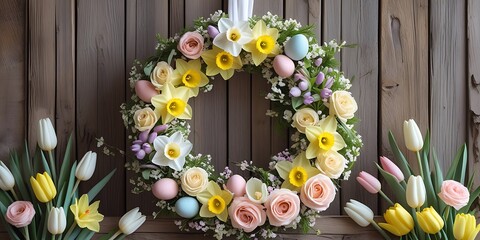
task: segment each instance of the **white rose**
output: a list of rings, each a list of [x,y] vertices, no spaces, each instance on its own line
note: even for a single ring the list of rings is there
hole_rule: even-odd
[[[335,151],[328,151],[326,152],[318,155],[316,161],[315,160],[315,165],[322,173],[331,178],[336,179],[340,177],[340,176],[343,172],[345,168],[346,162],[346,160],[342,155]]]
[[[335,91],[331,96],[329,100],[329,105],[330,115],[335,115],[339,117],[344,122],[354,117],[354,113],[358,110],[357,104],[354,98],[352,97],[350,92],[344,91]]]
[[[293,121],[292,126],[296,128],[299,132],[304,133],[305,133],[305,128],[308,126],[312,126],[316,125],[319,121],[319,117],[317,113],[314,110],[310,108],[303,108],[299,110],[293,115]]]
[[[158,89],[159,89],[165,84],[171,81],[171,77],[173,72],[173,68],[167,63],[163,61],[159,62],[158,62],[156,66],[152,72],[150,78],[153,85]]]
[[[147,107],[136,111],[134,115],[135,127],[137,129],[140,131],[146,131],[152,129],[155,125],[158,120],[158,118],[154,111],[150,108]]]
[[[198,167],[194,167],[189,169],[181,176],[181,184],[182,190],[188,194],[189,195],[194,197],[201,192],[207,187],[208,181],[208,173],[203,169]]]

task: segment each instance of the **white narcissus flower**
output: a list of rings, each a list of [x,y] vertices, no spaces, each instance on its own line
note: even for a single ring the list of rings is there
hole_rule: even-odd
[[[243,21],[233,22],[232,20],[225,18],[221,18],[218,23],[219,33],[214,39],[213,44],[229,53],[235,57],[239,56],[242,49],[243,45],[249,43],[253,38],[252,30],[249,27],[248,21]]]
[[[0,188],[4,191],[8,191],[12,190],[15,184],[15,180],[11,172],[5,164],[1,161],[0,162]]]
[[[64,208],[63,210],[63,207],[58,208],[54,207],[53,208],[52,207],[48,216],[48,223],[47,227],[49,232],[53,235],[55,235],[62,234],[66,228],[66,218]]]
[[[409,119],[408,121],[404,121],[403,128],[404,134],[404,138],[406,146],[410,151],[417,152],[421,150],[423,146],[423,138],[421,133],[416,123],[413,119]]]
[[[373,220],[374,214],[373,216],[373,211],[368,207],[362,203],[352,199],[350,199],[350,202],[347,202],[345,207],[344,208],[345,211],[349,217],[362,227],[365,227],[369,225]]]
[[[49,118],[39,119],[38,132],[38,144],[41,149],[45,151],[50,151],[54,149],[56,147],[57,143],[57,139],[54,128]]]
[[[185,157],[189,154],[193,147],[192,143],[188,140],[184,140],[182,135],[180,132],[176,132],[169,137],[165,136],[161,136],[157,137],[154,141],[154,147],[156,152],[151,162],[160,166],[168,166],[176,171],[180,171],[183,167],[185,163]]]
[[[146,218],[147,217],[140,212],[138,207],[137,207],[124,214],[122,217],[119,221],[119,228],[122,233],[126,235],[132,234],[134,232],[145,222]]]
[[[81,160],[78,165],[76,170],[75,175],[78,180],[85,181],[89,180],[92,176],[95,170],[96,164],[97,155],[95,152],[89,151],[88,151]]]

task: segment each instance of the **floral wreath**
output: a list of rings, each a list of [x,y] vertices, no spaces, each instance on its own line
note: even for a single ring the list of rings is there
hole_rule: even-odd
[[[127,169],[134,171],[139,175],[130,182],[135,185],[133,192],[151,191],[159,200],[157,205],[161,210],[154,213],[154,217],[163,212],[173,212],[184,219],[175,221],[181,230],[195,229],[206,232],[212,229],[214,237],[220,239],[226,236],[236,235],[240,239],[276,237],[276,232],[290,228],[307,231],[314,226],[320,212],[326,210],[334,199],[340,180],[347,180],[363,142],[354,127],[357,105],[349,90],[351,83],[336,67],[337,63],[333,56],[345,46],[334,41],[318,46],[311,26],[302,27],[295,19],[284,20],[270,13],[261,17],[250,17],[254,1],[230,1],[229,15],[218,10],[207,19],[201,18],[195,21],[193,28],[167,39],[158,38],[155,54],[142,63],[136,61],[130,73],[130,85],[134,93],[129,102],[122,104],[121,111],[125,126],[130,132],[131,150],[135,156],[133,161],[126,164]],[[257,167],[250,161],[238,163],[242,170],[251,172],[253,177],[247,180],[226,168],[222,173],[216,174],[209,155],[193,155],[192,144],[188,139],[190,128],[187,120],[192,118],[192,109],[188,103],[189,99],[212,89],[212,81],[217,74],[227,81],[237,72],[244,70],[262,75],[271,85],[271,90],[265,97],[278,105],[278,111],[269,110],[266,114],[286,122],[296,130],[291,137],[294,145],[272,157],[268,170]]]

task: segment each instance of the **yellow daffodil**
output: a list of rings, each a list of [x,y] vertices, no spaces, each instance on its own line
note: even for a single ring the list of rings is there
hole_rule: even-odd
[[[180,87],[176,88],[171,84],[165,84],[161,89],[161,94],[152,97],[151,102],[155,108],[155,112],[157,116],[161,116],[162,120],[162,124],[168,123],[176,118],[183,119],[191,119],[192,115],[192,111],[191,106],[187,103],[192,94],[190,90],[186,87]]]
[[[57,193],[56,188],[51,178],[47,172],[42,173],[44,174],[37,173],[36,177],[34,179],[33,175],[30,179],[30,182],[35,195],[38,200],[43,203],[46,203],[50,201],[55,197]]]
[[[181,59],[176,59],[176,68],[173,72],[172,80],[172,84],[176,86],[182,84],[193,91],[193,96],[197,96],[199,91],[199,87],[202,87],[208,84],[208,79],[206,75],[201,71],[201,64],[200,60],[192,60],[187,62]]]
[[[74,215],[76,224],[81,228],[87,228],[92,231],[97,232],[101,229],[99,223],[104,219],[104,216],[98,212],[99,201],[94,202],[93,204],[89,205],[89,200],[87,194],[83,194],[79,200],[75,198],[75,204],[70,206],[70,209]]]
[[[277,43],[278,33],[278,29],[274,28],[268,28],[263,20],[259,20],[256,24],[253,29],[253,36],[254,40],[251,41],[243,46],[243,49],[248,52],[252,53],[252,58],[255,65],[257,66],[263,62],[268,56],[274,56],[279,53],[280,49]]]
[[[225,223],[228,217],[227,205],[232,201],[233,194],[225,190],[221,190],[220,186],[216,183],[214,181],[210,181],[207,185],[206,189],[197,195],[197,199],[203,204],[201,208],[199,213],[201,217],[207,217],[207,218],[216,216],[219,219]]]
[[[309,178],[314,176],[320,173],[318,169],[312,166],[310,162],[306,157],[305,152],[300,153],[292,162],[286,161],[281,161],[277,163],[275,167],[280,176],[284,181],[281,187],[289,189],[293,191],[299,191],[303,185]]]
[[[408,234],[414,227],[414,222],[412,217],[400,204],[396,203],[394,206],[387,209],[384,215],[384,218],[387,223],[379,223],[378,225],[391,233],[396,236],[402,236]]]
[[[206,73],[207,76],[214,76],[220,73],[224,80],[227,80],[233,76],[235,69],[242,69],[242,62],[239,56],[234,57],[229,53],[215,46],[214,46],[212,50],[205,51],[202,55],[202,58],[205,62],[207,64]]]
[[[336,132],[337,127],[337,123],[336,119],[332,116],[328,116],[320,121],[318,126],[310,126],[306,127],[306,136],[310,143],[306,151],[306,157],[309,159],[317,157],[318,155],[326,152],[330,150],[335,151],[341,150],[346,145],[341,135]]]

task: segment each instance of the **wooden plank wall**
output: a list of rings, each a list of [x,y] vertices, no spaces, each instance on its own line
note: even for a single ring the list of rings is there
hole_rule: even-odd
[[[386,205],[376,196],[367,193],[353,179],[362,169],[378,176],[374,163],[378,161],[377,155],[391,156],[387,138],[388,129],[393,131],[399,143],[403,147],[402,124],[404,119],[415,118],[424,134],[427,128],[431,129],[435,147],[444,167],[448,166],[457,148],[467,140],[469,149],[470,169],[480,170],[480,68],[480,5],[477,0],[442,1],[414,0],[256,0],[254,13],[261,16],[268,11],[286,18],[293,18],[304,24],[314,24],[319,41],[344,40],[358,46],[337,55],[347,76],[354,77],[352,92],[360,107],[357,115],[361,118],[358,128],[365,145],[350,181],[344,183],[335,201],[325,215],[340,215],[345,202],[352,198],[363,201],[380,214]],[[21,147],[25,137],[31,145],[36,141],[37,119],[50,116],[54,121],[59,139],[57,156],[61,158],[69,134],[73,134],[77,160],[88,150],[96,150],[95,138],[102,136],[110,144],[123,149],[128,145],[118,106],[129,97],[128,73],[134,59],[141,59],[151,54],[155,46],[155,33],[167,38],[192,25],[192,21],[220,9],[227,10],[227,0],[0,0],[0,76],[1,81],[0,94],[0,159],[7,159],[8,150]],[[267,167],[270,156],[288,147],[288,132],[279,128],[265,113],[271,105],[264,97],[270,86],[259,76],[242,73],[229,80],[215,79],[213,91],[200,96],[191,104],[194,109],[191,140],[196,152],[213,155],[215,168],[221,172],[226,165],[237,171],[233,163],[251,159],[256,165]],[[150,194],[130,195],[131,186],[128,181],[132,174],[124,170],[125,158],[118,155],[113,158],[100,155],[94,181],[117,167],[115,177],[99,197],[102,202],[101,212],[111,217],[104,225],[112,227],[120,214],[136,206],[141,206],[143,212],[149,214],[155,210],[154,199]],[[371,229],[357,229],[347,218],[325,217],[321,223],[327,238],[340,239],[346,237],[361,239],[372,235]],[[156,232],[168,232],[168,236],[177,239],[185,237],[162,219],[159,229],[152,221],[134,238],[143,239],[166,236]],[[477,174],[476,183],[480,185],[480,175]],[[282,236],[288,240],[299,236]],[[409,154],[409,158],[414,164],[415,158]],[[92,186],[87,182],[82,189]],[[315,238],[312,234],[304,239]]]

